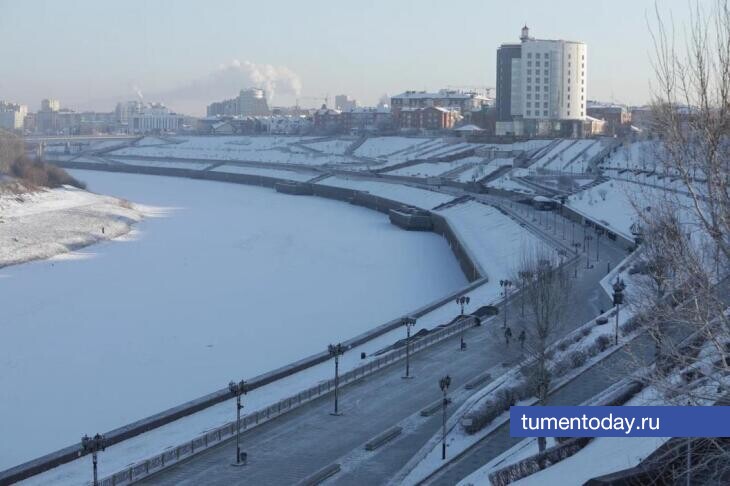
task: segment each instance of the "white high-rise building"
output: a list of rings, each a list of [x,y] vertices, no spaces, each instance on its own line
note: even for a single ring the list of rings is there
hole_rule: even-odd
[[[11,130],[19,130],[23,128],[24,120],[28,112],[26,104],[24,105],[13,103],[7,103],[0,100],[0,128]]]
[[[587,45],[581,42],[558,40],[535,39],[529,36],[529,29],[525,26],[522,30],[519,44],[504,44],[499,48],[497,58],[497,100],[498,112],[497,135],[512,134],[516,135],[545,134],[558,131],[564,134],[575,134],[586,117],[587,89]]]

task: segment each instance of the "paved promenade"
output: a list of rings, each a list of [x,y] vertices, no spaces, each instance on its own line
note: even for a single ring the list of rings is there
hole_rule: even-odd
[[[249,463],[244,467],[231,467],[235,454],[235,441],[224,443],[146,480],[141,484],[168,485],[222,485],[241,484],[264,485],[292,485],[331,463],[342,463],[343,470],[330,482],[341,484],[383,484],[399,470],[426,442],[440,428],[440,414],[427,418],[420,417],[419,411],[440,398],[438,379],[448,373],[452,378],[451,396],[455,403],[448,409],[456,410],[472,392],[464,389],[464,384],[491,367],[497,376],[520,359],[519,345],[515,341],[509,348],[504,345],[500,315],[483,326],[466,332],[467,352],[458,351],[459,336],[438,344],[412,357],[412,372],[415,378],[408,380],[402,379],[403,363],[396,364],[367,379],[346,387],[342,390],[340,404],[343,416],[331,416],[332,398],[319,399],[277,419],[242,434],[242,449],[248,453]],[[581,264],[576,287],[575,305],[559,332],[561,336],[597,315],[600,309],[607,309],[611,303],[597,282],[605,275],[607,260],[613,266],[625,256],[624,251],[602,241],[601,263],[588,271]],[[394,425],[403,426],[403,432],[397,439],[373,452],[364,452],[364,445],[368,440]],[[518,298],[509,306],[508,315],[512,330],[519,329],[520,304]],[[510,445],[502,441],[502,450]]]

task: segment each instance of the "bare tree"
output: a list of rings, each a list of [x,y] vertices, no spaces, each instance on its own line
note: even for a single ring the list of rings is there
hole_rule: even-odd
[[[21,138],[9,132],[4,131],[0,129],[0,171],[5,173],[9,172],[10,165],[18,158],[23,155],[24,151],[23,143]]]
[[[568,273],[556,260],[547,248],[525,249],[516,273],[522,288],[522,297],[527,304],[524,320],[526,336],[525,349],[529,358],[523,371],[528,378],[540,405],[546,405],[551,379],[550,365],[552,355],[549,351],[549,346],[555,338],[557,330],[566,311],[571,291],[571,281]],[[546,448],[546,438],[540,437],[538,441],[539,452],[544,452]]]
[[[652,30],[654,45],[653,65],[656,77],[652,130],[659,146],[656,171],[661,174],[663,190],[649,191],[653,203],[648,208],[646,194],[637,196],[635,205],[643,226],[639,286],[633,293],[649,335],[655,344],[657,360],[646,378],[648,384],[660,391],[666,403],[708,405],[721,402],[727,394],[727,381],[730,376],[730,321],[726,312],[729,292],[726,279],[730,254],[730,13],[727,0],[716,0],[709,10],[704,2],[691,4],[691,15],[684,31],[666,23],[658,7]],[[703,470],[707,483],[724,483],[730,473],[730,448],[726,441],[705,440],[713,443],[703,449],[702,462],[714,466]],[[680,459],[693,454],[670,450],[663,458],[671,466],[673,477],[689,483],[698,462]],[[683,442],[678,447],[691,447]]]

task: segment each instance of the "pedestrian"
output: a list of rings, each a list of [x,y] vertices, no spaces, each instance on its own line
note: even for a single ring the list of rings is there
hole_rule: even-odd
[[[512,336],[512,332],[510,327],[509,326],[505,329],[504,333],[505,337],[506,345],[509,346],[509,343]]]
[[[518,337],[518,341],[519,340],[521,345],[521,349],[524,349],[524,345],[526,338],[526,334],[524,329],[522,329]]]

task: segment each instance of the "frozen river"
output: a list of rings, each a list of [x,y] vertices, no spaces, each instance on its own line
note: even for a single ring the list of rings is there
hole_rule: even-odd
[[[171,209],[162,217],[150,218],[136,226],[134,238],[88,247],[75,259],[63,258],[0,269],[0,432],[0,470],[76,442],[83,434],[107,431],[225,386],[231,379],[248,378],[326,348],[326,344],[348,338],[456,290],[467,283],[445,240],[433,234],[403,231],[391,225],[385,215],[339,202],[312,197],[284,196],[265,188],[173,178],[83,171],[73,171],[93,191],[123,197],[138,203]]]

